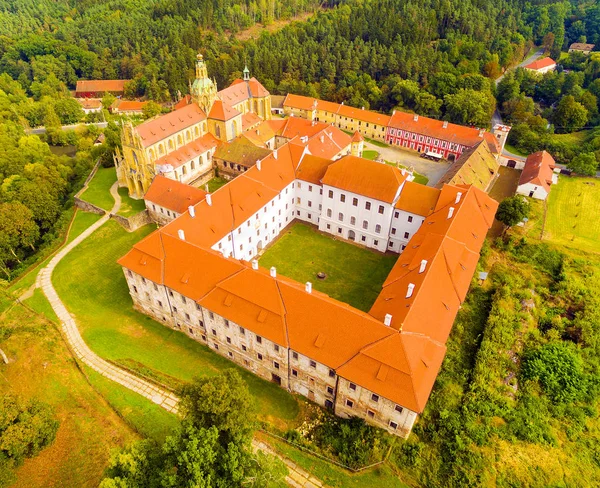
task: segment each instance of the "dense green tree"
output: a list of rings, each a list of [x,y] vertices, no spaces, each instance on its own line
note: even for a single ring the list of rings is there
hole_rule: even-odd
[[[495,108],[494,98],[491,94],[470,89],[460,89],[454,94],[449,94],[444,97],[444,102],[446,110],[446,117],[453,122],[465,125],[472,125],[480,127],[486,127]]]
[[[499,206],[495,218],[510,228],[520,222],[529,215],[530,205],[524,197],[517,195],[504,199]]]
[[[143,112],[144,118],[148,119],[160,114],[162,111],[162,106],[157,103],[153,101],[149,101],[143,108]]]
[[[568,133],[576,131],[584,127],[588,120],[589,116],[587,109],[580,103],[579,104],[571,94],[562,98],[557,107],[553,119],[554,123],[558,132]]]
[[[592,151],[587,153],[581,153],[569,161],[567,167],[577,174],[587,176],[591,176],[595,175],[598,169],[598,162],[594,153]]]

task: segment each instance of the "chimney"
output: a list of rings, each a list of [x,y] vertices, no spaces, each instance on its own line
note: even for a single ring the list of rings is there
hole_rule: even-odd
[[[443,123],[443,127],[444,129],[448,127],[448,121],[444,121]]]
[[[413,118],[415,122],[418,121],[419,116],[417,115],[419,114],[414,114],[414,117]]]
[[[306,282],[305,287],[305,291],[310,294],[311,292],[312,294],[312,283],[310,282]]]
[[[278,157],[277,150],[274,150],[273,153],[274,160],[275,159],[279,158]]]
[[[461,192],[457,192],[455,200],[455,204],[458,204],[460,202],[462,195],[462,193]]]
[[[396,111],[397,110],[393,110],[392,115],[395,115]]]
[[[455,210],[454,207],[450,207],[448,211],[448,217],[447,217],[448,219],[452,218],[454,211]]]
[[[341,105],[344,105],[344,101],[343,102],[342,100]]]
[[[260,135],[259,129],[257,129],[256,132],[257,135]]]
[[[480,129],[479,132],[479,137],[483,138],[485,130],[484,129]]]
[[[324,143],[324,135],[321,135],[320,138],[320,142],[323,143]]]
[[[189,206],[188,209],[189,213],[192,218],[195,218],[195,208],[193,206]]]
[[[258,261],[255,259],[251,261],[252,267],[253,268],[251,269],[258,270]]]
[[[180,229],[178,231],[178,236],[180,239],[181,240],[185,241],[185,235],[184,230]]]
[[[311,123],[311,126],[315,126],[316,124],[316,120],[313,119]]]
[[[261,160],[257,160],[256,162],[256,166],[259,172],[260,170],[261,172]]]
[[[392,315],[390,314],[386,314],[384,318],[384,325],[389,327],[391,324],[392,319]]]
[[[208,184],[205,184],[205,189],[206,193],[209,193],[209,188]]]
[[[270,270],[270,276],[274,278],[276,278],[277,273],[276,272],[276,267],[271,267]]]
[[[361,110],[365,110],[365,107],[363,106],[362,105]]]
[[[419,273],[423,273],[425,271],[427,264],[428,261],[423,259],[420,264]]]
[[[209,206],[212,206],[212,197],[210,193],[207,193],[206,196],[206,201]]]
[[[412,296],[415,286],[413,283],[409,283],[407,290],[406,297],[406,298],[410,298]]]

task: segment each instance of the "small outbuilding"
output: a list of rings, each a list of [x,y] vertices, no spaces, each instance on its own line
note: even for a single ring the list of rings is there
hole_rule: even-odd
[[[531,71],[538,73],[543,74],[550,71],[554,71],[557,66],[555,61],[549,57],[545,57],[537,60],[524,66],[525,69]]]
[[[572,43],[570,46],[568,51],[569,53],[578,52],[588,55],[593,50],[595,46],[594,44],[580,43]]]
[[[558,179],[558,175],[554,173],[555,161],[553,157],[546,151],[539,151],[528,156],[520,178],[517,190],[517,194],[528,196],[541,200],[545,200],[550,192],[551,185],[557,183]]]

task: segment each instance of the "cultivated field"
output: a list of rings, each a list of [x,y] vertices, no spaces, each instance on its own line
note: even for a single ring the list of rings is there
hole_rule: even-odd
[[[543,239],[552,241],[562,245],[590,252],[600,252],[600,180],[592,178],[578,178],[561,176],[558,184],[552,187],[547,205],[547,212]]]
[[[368,311],[380,292],[382,284],[399,256],[395,254],[383,254],[348,243],[320,233],[310,226],[302,223],[296,223],[283,233],[275,243],[265,251],[259,262],[265,268],[276,267],[279,273],[302,283],[310,281],[316,290],[323,292],[338,300],[349,304],[363,311]],[[326,279],[320,280],[315,276],[320,271],[327,275]]]

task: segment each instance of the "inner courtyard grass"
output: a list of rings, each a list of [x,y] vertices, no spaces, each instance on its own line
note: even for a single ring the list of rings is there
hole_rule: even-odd
[[[227,368],[237,369],[246,381],[255,399],[255,406],[260,419],[282,429],[287,429],[299,415],[300,407],[296,398],[274,384],[263,380],[237,366],[227,359],[211,351],[205,346],[173,330],[134,310],[122,270],[116,262],[123,255],[137,242],[152,231],[155,226],[146,226],[131,233],[126,232],[114,221],[109,221],[68,254],[57,266],[53,275],[53,284],[68,310],[75,315],[84,339],[91,349],[102,357],[174,388],[197,376],[212,376]]]
[[[544,233],[544,239],[569,247],[591,252],[600,252],[600,180],[593,178],[583,178],[560,176],[558,184],[552,186],[547,204],[547,210]]]
[[[217,190],[228,182],[229,181],[225,179],[220,177],[215,177],[210,180],[207,182],[209,192],[212,193]],[[204,190],[204,185],[200,187]]]
[[[265,251],[259,262],[265,268],[276,266],[278,273],[302,283],[310,281],[315,289],[361,310],[368,311],[381,291],[381,286],[398,258],[397,254],[382,254],[372,250],[360,247],[319,232],[311,226],[301,223],[294,223],[280,235],[279,239]],[[320,280],[315,275],[321,271],[327,275],[326,279]]]
[[[108,168],[104,168],[100,167],[90,182],[87,189],[81,196],[82,199],[99,207],[107,211],[111,210],[114,204],[114,199],[109,191],[114,182],[117,180],[116,171],[114,167]]]

